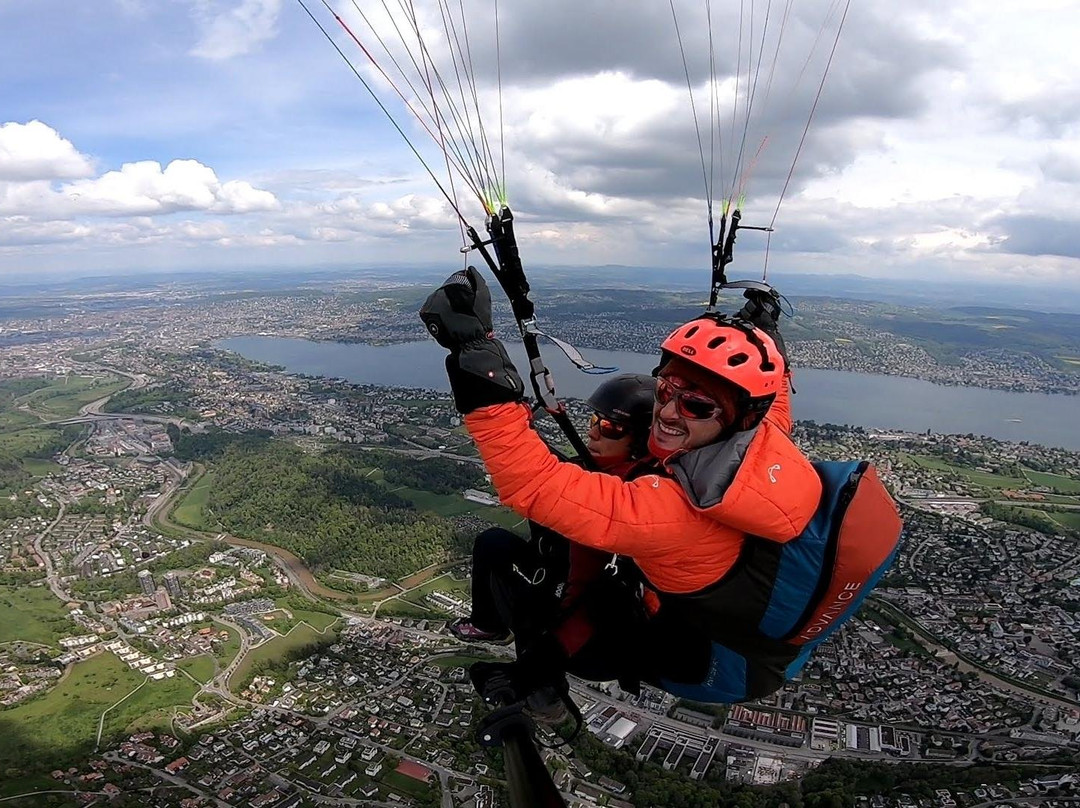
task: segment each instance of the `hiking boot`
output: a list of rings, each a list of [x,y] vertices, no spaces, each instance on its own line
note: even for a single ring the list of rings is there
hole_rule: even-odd
[[[466,642],[486,642],[500,644],[507,644],[511,638],[510,632],[505,630],[487,631],[479,628],[466,618],[457,618],[449,623],[448,629],[451,634],[460,640]]]

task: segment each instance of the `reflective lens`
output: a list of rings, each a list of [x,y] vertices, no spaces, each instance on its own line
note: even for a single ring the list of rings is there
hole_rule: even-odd
[[[595,413],[590,416],[589,424],[589,428],[596,426],[601,437],[614,440],[620,439],[626,436],[628,432],[628,428],[626,425]]]
[[[683,389],[669,378],[659,377],[657,383],[656,400],[661,406],[665,406],[674,399],[678,413],[684,418],[691,420],[704,420],[713,418],[722,414],[722,407],[713,399],[703,394]]]

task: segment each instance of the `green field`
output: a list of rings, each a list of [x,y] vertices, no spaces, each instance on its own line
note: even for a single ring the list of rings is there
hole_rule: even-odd
[[[291,612],[296,620],[304,622],[319,631],[323,631],[340,620],[338,616],[316,611],[302,610],[295,609],[290,607],[289,611]]]
[[[42,447],[51,443],[57,438],[58,432],[55,428],[38,426],[31,428],[25,428],[14,431],[0,430],[0,452],[14,457],[23,458],[36,452]]]
[[[74,665],[65,679],[45,695],[0,713],[0,732],[15,742],[0,744],[0,772],[8,772],[2,783],[33,771],[45,771],[82,758],[93,749],[101,714],[141,684],[146,677],[129,669],[112,654],[102,654]],[[151,681],[120,705],[106,714],[102,741],[133,726],[146,726],[167,716],[173,707],[188,705],[197,687],[185,677],[177,677],[159,682]],[[0,784],[0,795],[7,787]]]
[[[207,654],[203,654],[198,656],[182,660],[177,663],[177,668],[181,669],[197,680],[201,683],[205,684],[213,678],[215,671],[214,658]]]
[[[483,655],[469,656],[457,655],[435,658],[430,660],[430,663],[444,670],[456,667],[462,667],[467,668],[476,662],[485,661],[494,661],[495,657]]]
[[[206,471],[186,492],[173,509],[170,515],[171,520],[183,526],[200,531],[213,531],[215,527],[207,522],[206,508],[214,476],[212,471]]]
[[[1066,512],[1046,512],[1044,513],[1058,523],[1068,528],[1075,530],[1080,531],[1080,511],[1070,511]]]
[[[986,472],[980,472],[970,468],[952,465],[939,458],[922,455],[903,455],[906,459],[923,468],[952,474],[967,480],[973,484],[989,488],[1028,489],[1029,481],[1025,479],[1005,476]]]
[[[492,522],[508,529],[522,529],[522,518],[508,508],[497,506],[487,506],[465,500],[461,494],[438,494],[406,487],[393,487],[388,489],[408,500],[419,510],[427,510],[448,517],[469,514]]]
[[[419,797],[428,793],[430,787],[428,785],[406,776],[395,771],[387,771],[381,778],[381,783],[388,788],[405,796]]]
[[[398,598],[394,598],[382,604],[379,608],[379,614],[385,616],[395,615],[408,618],[425,618],[430,617],[436,613],[433,610],[425,606],[420,606],[405,600]]]
[[[287,635],[275,638],[248,653],[230,677],[228,684],[230,690],[237,692],[250,676],[259,662],[280,659],[286,652],[327,639],[333,632],[320,633],[306,624],[300,624]]]
[[[54,461],[35,458],[24,458],[22,461],[23,468],[34,477],[43,477],[54,473],[58,473],[62,471],[62,467]]]
[[[419,510],[426,510],[448,517],[469,514],[485,519],[504,527],[513,528],[522,522],[522,518],[507,508],[486,506],[465,500],[461,494],[439,494],[408,487],[389,486],[385,480],[384,473],[380,468],[368,469],[371,475],[366,478],[388,487],[394,493],[409,501]]]
[[[47,587],[12,587],[0,586],[0,643],[20,640],[54,646],[60,638],[78,632],[77,626],[68,619],[65,607]]]
[[[1069,496],[1054,494],[1044,494],[1040,504],[1058,504],[1075,505],[1080,506],[1080,497],[1076,496]]]
[[[229,634],[229,638],[226,642],[219,646],[217,657],[219,664],[223,668],[228,666],[239,651],[241,647],[241,642],[239,634],[232,628],[219,623],[215,623],[214,628],[218,631],[223,629],[227,630]]]
[[[57,379],[53,383],[19,399],[20,403],[28,404],[33,411],[47,417],[58,419],[67,418],[77,415],[81,407],[101,398],[112,394],[129,386],[130,381],[112,376],[103,377],[69,376]]]
[[[40,424],[40,419],[29,413],[25,412],[6,409],[0,409],[0,433],[8,433]]]
[[[1080,480],[1056,474],[1038,472],[1025,469],[1025,476],[1035,485],[1052,489],[1063,494],[1080,494]]]
[[[189,679],[178,673],[173,678],[150,682],[136,694],[107,715],[103,738],[109,735],[145,729],[168,728],[172,717],[178,708],[188,708],[199,687]]]

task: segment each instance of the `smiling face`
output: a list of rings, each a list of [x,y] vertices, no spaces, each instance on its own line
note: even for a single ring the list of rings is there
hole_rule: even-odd
[[[671,361],[660,374],[649,444],[650,451],[662,459],[676,452],[698,448],[716,441],[729,424],[736,410],[736,398],[734,392],[725,388],[722,382],[704,375],[698,369],[681,362]],[[708,417],[696,417],[708,412]]]

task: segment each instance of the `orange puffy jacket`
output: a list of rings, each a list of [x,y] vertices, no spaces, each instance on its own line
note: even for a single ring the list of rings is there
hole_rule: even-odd
[[[504,404],[480,408],[464,418],[502,502],[523,516],[584,545],[631,557],[652,586],[660,591],[676,594],[694,593],[720,580],[736,561],[747,533],[782,543],[799,535],[816,511],[823,490],[817,472],[788,436],[791,424],[787,385],[760,425],[752,432],[740,433],[728,441],[673,455],[663,465],[672,476],[648,475],[626,482],[609,474],[587,471],[555,457],[532,428],[530,409],[524,404]]]

